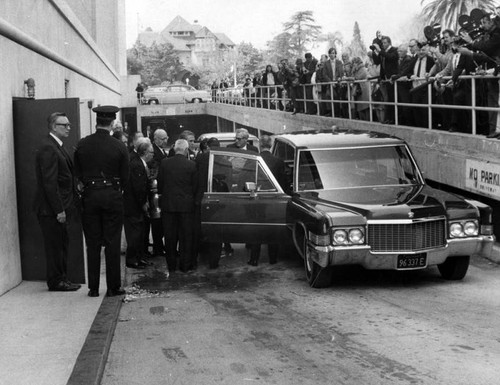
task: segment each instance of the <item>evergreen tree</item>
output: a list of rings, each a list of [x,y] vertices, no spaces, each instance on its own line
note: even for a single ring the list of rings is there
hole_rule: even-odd
[[[284,28],[284,32],[290,33],[289,45],[293,56],[302,58],[307,50],[306,45],[313,43],[317,39],[320,34],[322,29],[321,26],[315,24],[315,20],[313,16],[313,12],[308,10],[309,11],[299,11],[292,16],[290,21],[283,24]]]
[[[367,56],[367,50],[363,41],[361,35],[360,29],[357,21],[355,21],[353,31],[353,39],[348,47],[350,57],[360,57],[364,61]]]
[[[278,63],[282,59],[287,59],[291,62],[294,57],[294,55],[290,48],[291,33],[284,32],[274,37],[271,41],[266,42],[268,49],[265,56],[266,58],[266,63],[271,63],[269,64]]]
[[[253,76],[256,71],[260,70],[263,65],[263,55],[261,51],[256,48],[250,43],[241,42],[237,47],[237,55],[236,62],[237,78],[238,82],[242,82],[245,73],[248,73]]]

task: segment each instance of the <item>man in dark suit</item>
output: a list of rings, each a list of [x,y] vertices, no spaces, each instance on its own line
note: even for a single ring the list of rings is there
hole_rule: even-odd
[[[375,64],[380,64],[380,79],[388,82],[383,83],[382,89],[384,94],[384,101],[394,103],[394,84],[393,84],[387,80],[390,80],[392,76],[398,73],[398,60],[399,56],[396,48],[391,45],[392,43],[390,37],[386,36],[382,36],[381,40],[382,42],[382,47],[375,43],[373,44],[375,48],[373,52],[373,60]],[[386,117],[389,122],[394,122],[394,106],[386,106]]]
[[[471,80],[459,79],[459,75],[468,75],[475,70],[476,66],[471,56],[462,54],[458,51],[459,47],[456,42],[451,42],[451,48],[452,54],[443,70],[436,74],[436,80],[440,80],[445,76],[453,76],[444,86],[451,91],[452,105],[471,105]],[[471,112],[463,109],[452,109],[449,130],[450,132],[456,131],[466,133],[471,133]]]
[[[392,80],[397,81],[397,91],[398,103],[411,103],[410,88],[412,84],[408,81],[412,74],[414,62],[413,58],[407,54],[408,48],[408,44],[401,44],[397,49],[399,57],[398,64],[399,69],[397,74],[392,75]],[[406,106],[398,106],[399,118],[398,123],[402,125],[411,126],[413,125],[413,115],[410,107]]]
[[[429,72],[432,68],[434,64],[434,60],[429,55],[428,45],[417,43],[420,45],[420,49],[414,59],[411,78],[413,81],[411,95],[412,103],[417,104],[428,104],[428,90],[426,85],[425,87],[426,80],[429,76]],[[417,127],[421,127],[423,128],[428,127],[428,109],[426,105],[425,107],[415,107],[412,109],[414,122]]]
[[[148,216],[148,211],[149,207],[148,202],[149,183],[147,162],[151,161],[153,154],[153,147],[148,139],[144,138],[138,142],[136,151],[138,156],[130,159],[130,175],[129,180],[124,190],[123,198],[124,202],[124,223],[125,235],[127,240],[126,263],[127,268],[143,269],[148,264],[143,260],[144,254],[143,245],[144,233],[145,229],[144,222],[144,218]]]
[[[157,129],[154,133],[153,149],[154,153],[152,160],[147,164],[150,168],[150,176],[151,180],[157,180],[158,171],[162,160],[168,156],[168,135],[166,131],[162,129]],[[163,237],[164,233],[161,219],[160,217],[156,218],[154,216],[150,218],[151,231],[153,240],[153,254],[156,256],[165,256],[165,249]],[[149,245],[149,225],[146,228],[148,240]]]
[[[330,83],[335,82],[342,78],[344,73],[343,64],[341,60],[337,59],[337,53],[336,49],[332,47],[328,51],[329,60],[324,63],[321,77],[321,81]],[[327,100],[340,100],[340,85],[337,83],[333,85],[328,85],[325,93],[324,94],[324,98]],[[340,113],[341,109],[339,103],[334,103],[334,113],[335,117],[340,117]],[[326,104],[326,110],[331,112],[329,104]]]
[[[68,239],[67,225],[74,211],[74,189],[73,162],[63,146],[62,139],[68,137],[71,125],[65,114],[60,112],[55,112],[48,117],[49,134],[42,142],[36,154],[36,169],[37,187],[34,204],[44,239],[47,273],[47,284],[50,291],[74,291],[79,289],[81,285],[71,283],[67,278]]]
[[[261,152],[260,154],[281,187],[285,190],[286,188],[285,165],[282,159],[275,156],[271,153],[272,139],[269,135],[262,135],[259,140]],[[260,244],[252,244],[250,250],[250,258],[248,264],[253,266],[257,266],[259,261],[261,246]],[[270,264],[276,264],[279,251],[279,246],[278,242],[273,244],[268,244],[268,255]]]
[[[244,128],[239,128],[235,130],[235,143],[230,144],[226,147],[232,148],[236,148],[244,150],[246,150],[254,152],[259,152],[258,148],[248,143],[249,135],[248,131]]]
[[[194,161],[196,157],[195,144],[195,136],[193,132],[189,130],[185,130],[180,133],[178,139],[183,139],[187,141],[189,145],[188,151],[186,155],[187,158],[193,161]],[[174,148],[172,147],[169,152],[168,156],[173,157],[175,154]]]
[[[305,89],[306,97],[306,114],[316,114],[317,110],[316,105],[313,101],[313,87],[316,87],[311,84],[311,80],[312,76],[316,70],[316,65],[317,67],[318,60],[314,58],[310,52],[305,54],[304,71],[303,69],[305,83],[306,85]]]
[[[175,271],[177,266],[176,259],[176,252],[177,240],[179,244],[179,267],[182,272],[187,272],[194,269],[193,256],[193,235],[195,200],[198,182],[197,178],[196,164],[187,158],[189,145],[185,139],[180,139],[175,142],[174,148],[175,156],[162,160],[158,175],[158,191],[161,197],[160,204],[167,251],[167,265],[170,272]]]

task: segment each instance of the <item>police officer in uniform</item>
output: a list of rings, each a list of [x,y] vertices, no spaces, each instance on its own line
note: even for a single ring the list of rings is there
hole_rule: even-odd
[[[75,173],[79,180],[82,191],[82,221],[87,247],[89,297],[99,297],[100,259],[101,248],[105,247],[107,292],[107,296],[116,296],[126,293],[121,287],[120,260],[120,253],[121,233],[123,222],[123,207],[122,190],[129,177],[129,156],[126,146],[121,142],[110,136],[111,124],[120,108],[113,106],[100,106],[92,109],[96,114],[96,132],[80,140],[77,146],[74,159]]]

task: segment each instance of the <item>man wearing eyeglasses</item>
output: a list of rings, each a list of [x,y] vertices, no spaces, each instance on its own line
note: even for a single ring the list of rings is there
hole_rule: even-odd
[[[43,235],[45,248],[47,272],[47,284],[50,291],[77,291],[81,285],[71,283],[67,278],[68,238],[67,224],[74,212],[74,192],[73,163],[70,156],[64,148],[62,139],[68,138],[71,126],[66,115],[61,112],[55,112],[48,117],[49,134],[43,140],[36,154],[36,168],[37,188],[34,205]]]
[[[244,150],[251,151],[258,153],[259,152],[258,148],[249,143],[248,144],[249,135],[248,131],[244,128],[239,128],[235,130],[235,141],[234,143],[227,146],[228,147],[232,148],[236,148]]]

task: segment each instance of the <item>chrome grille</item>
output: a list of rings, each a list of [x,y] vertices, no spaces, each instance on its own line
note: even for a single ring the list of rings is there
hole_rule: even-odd
[[[438,220],[424,221],[417,221],[410,223],[373,223],[368,225],[368,244],[371,248],[373,252],[410,252],[423,250],[438,247],[442,247],[446,245],[446,223],[443,218]]]

